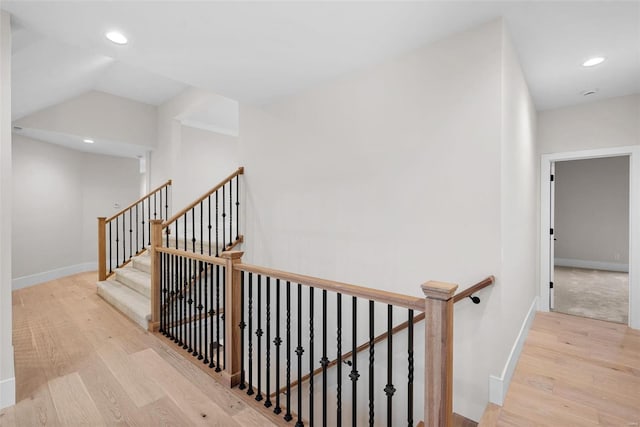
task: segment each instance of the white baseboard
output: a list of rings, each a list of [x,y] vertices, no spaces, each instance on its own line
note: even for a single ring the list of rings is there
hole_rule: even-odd
[[[15,377],[11,377],[0,381],[0,410],[10,406],[15,405],[16,401],[15,387],[16,385],[15,381]],[[7,354],[9,357],[9,364],[13,369],[14,363],[13,359],[14,351],[13,346],[10,344]]]
[[[508,358],[504,368],[500,377],[490,375],[489,382],[489,402],[502,406],[511,380],[514,372],[521,352],[538,307],[538,297],[536,296],[533,301],[525,318]]]
[[[590,269],[603,270],[608,271],[629,272],[629,265],[621,263],[606,262],[586,260],[571,259],[559,258],[555,258],[554,261],[555,266],[568,267]]]
[[[16,278],[12,280],[12,290],[20,289],[37,284],[67,276],[83,272],[91,271],[97,269],[97,262],[89,262],[65,267],[31,275]]]

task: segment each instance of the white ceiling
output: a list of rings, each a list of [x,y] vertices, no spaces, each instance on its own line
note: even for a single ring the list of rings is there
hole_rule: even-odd
[[[10,11],[19,25],[44,37],[25,36],[16,47],[16,66],[24,69],[14,74],[15,83],[14,96],[20,97],[17,103],[59,97],[65,92],[76,92],[88,86],[157,104],[185,84],[208,89],[242,102],[267,103],[347,72],[369,65],[498,17],[504,17],[520,57],[536,106],[545,109],[575,104],[595,99],[640,92],[640,1],[550,2],[535,1],[325,2],[234,2],[108,1],[62,2],[2,1],[2,8]],[[130,44],[117,47],[104,38],[104,32],[118,28],[130,38]],[[588,70],[581,67],[583,59],[596,54],[607,56],[608,60],[600,66]],[[580,93],[593,88],[599,88],[598,94],[585,98]],[[21,63],[20,54],[26,55],[30,48],[36,51]]]

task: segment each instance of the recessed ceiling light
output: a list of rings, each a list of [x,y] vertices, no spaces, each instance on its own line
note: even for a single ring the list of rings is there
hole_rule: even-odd
[[[117,31],[112,31],[105,34],[106,38],[113,42],[114,43],[121,45],[127,44],[128,40],[123,34]]]
[[[83,142],[89,144],[93,144],[95,141],[91,139],[85,138],[87,139],[83,139]]]
[[[605,58],[603,57],[592,57],[585,61],[582,65],[585,67],[591,67],[600,64],[605,61]]]
[[[588,96],[593,95],[597,93],[599,89],[595,88],[596,89],[587,90],[583,92],[582,93],[583,96]]]

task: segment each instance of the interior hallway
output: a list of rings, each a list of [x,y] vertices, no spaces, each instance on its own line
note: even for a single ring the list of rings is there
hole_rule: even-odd
[[[90,272],[68,277],[13,292],[13,333],[17,390],[16,405],[0,411],[0,426],[19,426],[54,425],[71,426],[86,425],[95,426],[121,424],[133,426],[188,425],[229,426],[268,426],[272,423],[239,400],[235,395],[154,336],[141,329],[97,296],[95,286],[96,272]]]
[[[556,313],[537,313],[523,350],[502,408],[491,404],[481,421],[480,426],[640,426],[640,332],[623,325]]]

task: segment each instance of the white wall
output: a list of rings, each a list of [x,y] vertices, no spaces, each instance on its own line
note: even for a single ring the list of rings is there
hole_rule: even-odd
[[[598,268],[628,269],[629,245],[629,156],[557,162],[555,168],[555,235],[557,239],[555,246],[556,265],[571,265],[578,262]]]
[[[130,144],[152,147],[156,145],[156,107],[146,104],[98,91],[91,91],[51,107],[39,111],[21,119],[16,122],[19,126],[46,130],[62,133],[120,142]]]
[[[12,339],[12,307],[11,284],[12,273],[11,268],[12,246],[11,229],[12,213],[11,208],[12,204],[11,123],[11,42],[10,15],[4,11],[0,11],[0,409],[14,404],[15,400],[15,386]]]
[[[238,143],[235,137],[182,125],[178,117],[184,116],[221,97],[208,91],[189,89],[158,107],[157,126],[158,146],[151,154],[151,188],[169,179],[173,180],[173,212],[177,211],[214,186],[238,167]]]
[[[13,189],[14,193],[13,216],[13,276],[16,286],[24,286],[48,277],[56,270],[82,265],[84,270],[95,268],[97,257],[97,217],[115,214],[114,204],[118,202],[122,208],[138,198],[138,160],[98,155],[72,150],[48,143],[33,140],[14,134],[13,147]]]
[[[263,109],[241,106],[240,125],[240,156],[245,166],[247,231],[245,261],[311,275],[421,296],[420,284],[431,279],[457,282],[464,288],[492,273],[499,277],[495,287],[483,293],[483,304],[477,307],[464,300],[456,308],[455,411],[478,420],[487,403],[489,374],[500,372],[535,293],[535,164],[533,109],[515,55],[505,43],[502,22],[496,21],[362,71],[356,72]]]
[[[576,106],[538,112],[538,145],[541,153],[554,153],[601,148],[628,146],[640,144],[640,94],[608,99]]]

